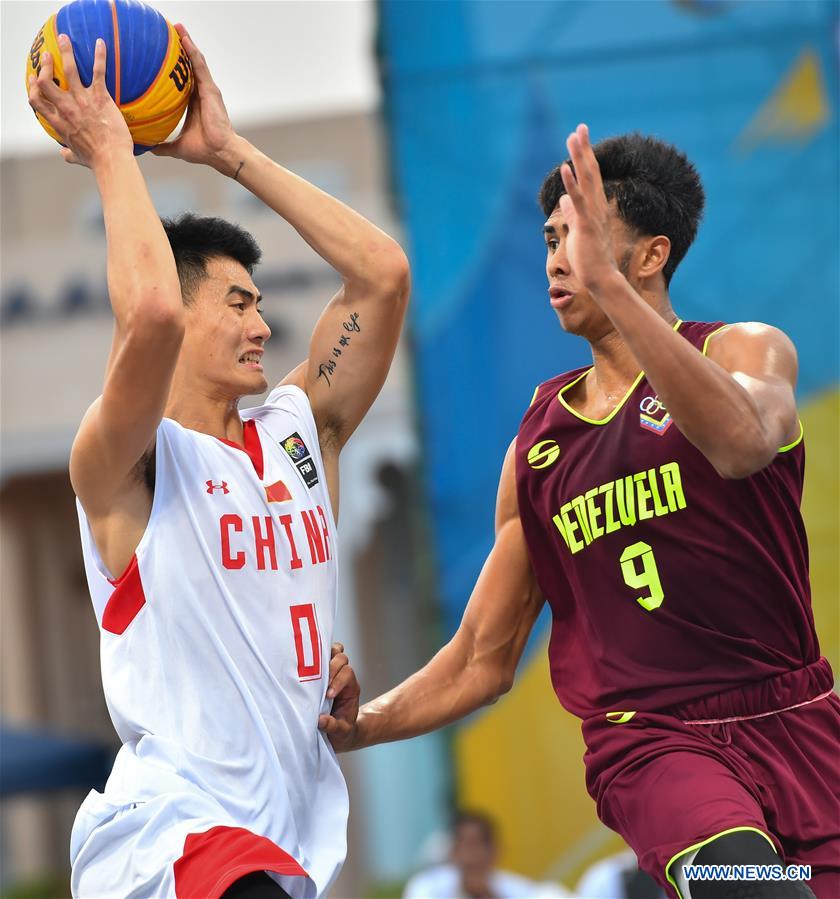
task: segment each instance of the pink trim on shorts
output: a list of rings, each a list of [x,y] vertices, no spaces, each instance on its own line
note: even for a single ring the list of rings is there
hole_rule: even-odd
[[[685,720],[680,723],[687,725],[708,725],[739,722],[744,721],[767,717],[808,705],[814,702],[822,700],[828,697],[832,694],[833,690],[829,690],[824,693],[811,699],[779,709],[751,715],[730,717],[714,719],[692,720]]]

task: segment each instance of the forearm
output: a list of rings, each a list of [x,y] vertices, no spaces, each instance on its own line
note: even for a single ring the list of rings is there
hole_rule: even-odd
[[[397,243],[373,224],[338,200],[276,163],[238,135],[221,155],[216,166],[218,171],[233,177],[267,205],[289,222],[315,251],[340,273],[346,282],[368,283],[378,290],[388,287],[390,282],[404,276],[404,254]]]
[[[180,322],[183,316],[183,307],[175,262],[169,243],[134,156],[123,153],[112,153],[96,164],[94,171],[102,202],[108,249],[108,281],[109,293],[118,328],[126,331],[146,321],[169,321]]]
[[[509,686],[503,679],[481,671],[477,665],[472,665],[451,643],[441,649],[425,667],[388,692],[362,706],[358,718],[356,748],[410,738],[432,731],[461,719],[482,706],[495,701]]]
[[[639,297],[623,276],[617,275],[596,294],[596,300],[609,317],[634,355],[660,400],[685,437],[700,450],[722,475],[730,474],[744,468],[755,470],[770,462],[777,449],[755,400],[734,376],[683,339],[657,312]]]

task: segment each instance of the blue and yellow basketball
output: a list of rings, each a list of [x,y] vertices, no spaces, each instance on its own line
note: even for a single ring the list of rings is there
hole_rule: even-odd
[[[53,55],[55,80],[62,89],[67,88],[57,41],[59,35],[65,33],[70,37],[81,82],[87,87],[92,79],[95,42],[101,37],[107,45],[106,86],[127,122],[134,141],[136,156],[165,140],[178,124],[186,108],[193,86],[192,68],[175,28],[157,11],[137,0],[74,0],[49,18],[35,38],[26,61],[26,84],[27,94],[29,75],[39,72],[41,53],[46,50]],[[57,141],[59,137],[46,121],[36,113],[41,125]]]

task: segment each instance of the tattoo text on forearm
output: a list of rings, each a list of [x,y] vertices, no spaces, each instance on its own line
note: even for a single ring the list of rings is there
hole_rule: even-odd
[[[333,347],[331,353],[332,358],[320,363],[318,376],[324,378],[328,386],[331,386],[331,378],[337,366],[339,358],[344,350],[349,346],[352,333],[357,333],[362,331],[358,321],[360,315],[356,312],[352,312],[348,320],[342,323],[343,330],[347,333],[342,334],[337,341],[338,345]]]

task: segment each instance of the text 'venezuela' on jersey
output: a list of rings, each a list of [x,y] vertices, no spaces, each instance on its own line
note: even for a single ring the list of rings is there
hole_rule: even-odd
[[[780,451],[768,467],[743,480],[724,480],[679,430],[642,373],[618,407],[603,421],[588,420],[568,406],[563,394],[588,371],[580,368],[552,379],[539,386],[520,426],[516,447],[516,475],[519,510],[533,571],[553,611],[549,655],[553,688],[564,707],[583,718],[618,710],[654,710],[808,665],[820,657],[810,601],[807,542],[800,511],[804,465],[804,444],[801,438]],[[679,333],[701,351],[721,323],[677,322]]]
[[[149,524],[124,575],[113,580],[100,559],[81,504],[79,510],[85,567],[101,637],[103,687],[111,718],[123,744],[103,794],[91,792],[78,813],[71,840],[73,895],[211,895],[227,858],[234,867],[248,861],[279,873],[278,881],[291,896],[305,899],[325,893],[338,874],[346,852],[347,791],[333,750],[317,726],[319,714],[331,706],[325,699],[336,601],[336,534],[314,420],[306,394],[295,386],[275,388],[261,407],[244,411],[244,448],[163,419],[157,431],[155,488]]]

